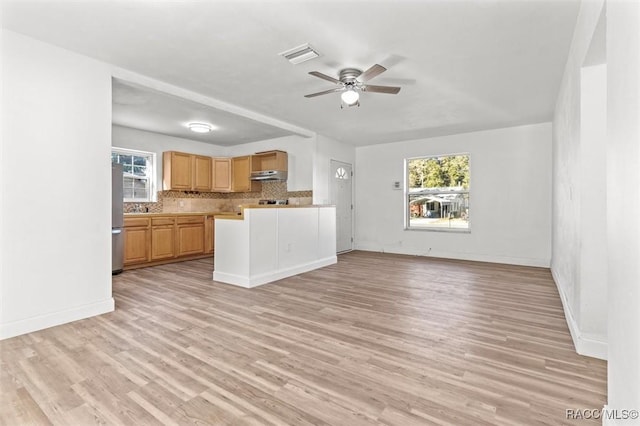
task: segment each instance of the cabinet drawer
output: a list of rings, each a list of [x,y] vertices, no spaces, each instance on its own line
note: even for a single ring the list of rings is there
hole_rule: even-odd
[[[137,218],[125,217],[124,220],[124,227],[148,227],[149,225],[149,218]]]
[[[204,224],[204,216],[181,216],[176,219],[178,220],[177,221],[178,225],[185,224]]]
[[[152,226],[170,225],[174,225],[175,223],[175,218],[167,217],[156,217],[152,218]]]

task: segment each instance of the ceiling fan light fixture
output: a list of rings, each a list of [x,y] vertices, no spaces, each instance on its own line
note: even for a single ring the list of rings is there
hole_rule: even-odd
[[[338,78],[335,78],[317,71],[312,71],[307,74],[335,84],[335,88],[305,95],[305,98],[313,98],[317,96],[340,92],[342,102],[341,107],[348,106],[360,106],[359,99],[359,92],[383,93],[396,95],[402,88],[393,86],[385,86],[365,84],[365,83],[387,70],[379,64],[375,64],[371,67],[363,72],[355,68],[345,68],[340,71]]]
[[[341,98],[344,103],[348,105],[353,105],[357,103],[359,99],[359,93],[352,88],[349,88],[341,94]]]
[[[209,124],[205,123],[200,123],[194,122],[192,123],[188,123],[187,126],[192,132],[201,133],[207,133],[213,130],[213,126]]]

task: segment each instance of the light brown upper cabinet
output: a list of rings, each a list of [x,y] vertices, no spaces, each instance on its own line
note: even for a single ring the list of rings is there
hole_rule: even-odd
[[[212,192],[231,192],[231,158],[217,158],[213,157],[212,160],[213,175],[212,184]]]
[[[252,156],[251,171],[268,171],[272,170],[281,171],[288,171],[288,154],[283,151],[276,150],[272,151],[260,152]]]
[[[211,191],[212,163],[212,159],[209,157],[173,151],[168,151],[163,153],[163,190]]]
[[[184,153],[171,151],[163,153],[163,190],[191,190],[192,174],[192,155]]]
[[[212,158],[198,155],[193,155],[193,172],[192,189],[196,191],[211,191],[212,167]]]
[[[250,177],[252,169],[252,156],[248,155],[249,156],[236,157],[232,158],[232,192],[251,192],[258,191],[262,188],[259,182],[251,181]]]

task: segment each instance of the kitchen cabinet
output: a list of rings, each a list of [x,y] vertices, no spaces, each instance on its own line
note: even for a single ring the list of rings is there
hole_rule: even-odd
[[[258,191],[262,188],[259,182],[251,181],[250,177],[252,169],[252,156],[248,155],[249,156],[244,156],[232,158],[232,192],[253,192]]]
[[[163,190],[191,190],[192,176],[192,155],[190,154],[169,151],[163,153]]]
[[[173,151],[168,151],[163,153],[163,190],[170,190],[201,191],[206,192],[211,191],[212,167],[212,159],[209,157],[191,154]]]
[[[199,191],[207,192],[211,191],[212,169],[212,158],[198,155],[193,155],[193,173],[192,190]]]
[[[150,224],[149,218],[125,218],[123,231],[124,235],[124,266],[148,262],[150,258],[150,247],[151,237],[149,224]]]
[[[214,243],[215,239],[214,235],[215,231],[215,226],[214,215],[207,215],[205,218],[205,226],[204,230],[205,234],[205,241],[204,252],[207,254],[214,252]]]
[[[177,257],[191,255],[204,254],[205,250],[205,216],[186,216],[177,218],[177,229],[176,236],[177,240],[176,247],[177,247],[176,254]]]
[[[213,215],[168,213],[162,214],[144,214],[125,215],[124,224],[124,235],[125,249],[124,269],[131,269],[201,258],[210,257],[213,252],[213,237],[213,230],[204,232],[209,227],[213,227]]]
[[[261,171],[268,171],[272,170],[281,171],[288,171],[288,154],[283,151],[276,150],[272,151],[260,152],[252,156],[252,172]]]
[[[155,260],[170,259],[175,257],[175,218],[169,217],[152,217],[151,240],[151,261]]]
[[[231,192],[231,158],[218,158],[214,157],[212,160],[212,188],[211,188],[213,192]]]

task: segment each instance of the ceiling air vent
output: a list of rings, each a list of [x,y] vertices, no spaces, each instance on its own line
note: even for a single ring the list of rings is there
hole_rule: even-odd
[[[281,53],[279,55],[284,57],[291,63],[295,65],[318,57],[320,56],[318,52],[313,49],[309,44],[304,44],[294,48]]]

